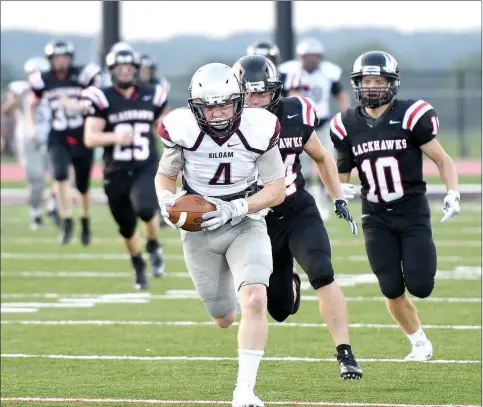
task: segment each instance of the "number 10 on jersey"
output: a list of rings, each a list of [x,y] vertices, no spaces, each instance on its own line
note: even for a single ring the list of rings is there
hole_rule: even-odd
[[[376,159],[372,167],[370,159],[366,159],[362,162],[361,167],[369,185],[369,190],[366,199],[371,202],[376,203],[380,202],[376,189],[378,189],[380,198],[386,202],[390,202],[400,198],[404,195],[404,191],[402,183],[398,160],[394,157],[381,157]],[[388,169],[392,178],[393,190],[389,191],[387,178],[386,175],[386,169]],[[374,175],[373,167],[375,170],[376,178]]]

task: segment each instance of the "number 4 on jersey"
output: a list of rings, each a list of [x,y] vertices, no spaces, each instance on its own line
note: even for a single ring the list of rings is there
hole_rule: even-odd
[[[220,163],[213,177],[208,184],[213,185],[228,185],[232,184],[231,179],[231,167],[230,163]],[[221,182],[219,181],[222,180]]]

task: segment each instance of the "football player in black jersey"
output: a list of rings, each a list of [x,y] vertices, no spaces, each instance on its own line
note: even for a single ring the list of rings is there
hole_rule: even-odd
[[[427,186],[423,180],[423,153],[433,160],[438,167],[447,192],[444,202],[442,223],[459,213],[458,177],[454,163],[435,138],[438,132],[439,122],[436,112],[430,104],[423,100],[401,100],[395,99],[400,83],[399,67],[395,58],[386,52],[372,51],[359,56],[354,64],[351,76],[353,89],[361,106],[336,114],[330,123],[331,138],[338,152],[338,169],[342,183],[349,183],[352,168],[357,167],[362,187],[362,227],[364,232],[366,249],[371,267],[378,279],[388,310],[412,343],[412,350],[405,360],[424,361],[432,357],[432,345],[423,330],[413,303],[405,294],[405,287],[413,295],[419,298],[427,298],[433,291],[437,260],[436,251],[432,236],[429,205],[425,194]],[[347,184],[342,188],[353,195],[354,185]]]
[[[43,96],[47,100],[52,112],[51,128],[48,139],[48,147],[54,169],[54,175],[56,182],[59,214],[63,221],[63,228],[62,245],[70,242],[73,228],[72,213],[72,195],[68,171],[70,163],[74,166],[76,186],[80,194],[81,226],[82,224],[81,240],[84,245],[88,245],[91,240],[91,234],[89,226],[89,212],[90,200],[89,187],[93,157],[93,150],[84,146],[83,139],[84,120],[82,113],[81,93],[83,89],[93,84],[98,85],[102,79],[100,67],[94,63],[81,67],[72,65],[75,51],[72,43],[64,41],[55,41],[47,44],[44,51],[45,57],[50,61],[52,69],[44,73],[36,73],[29,76],[29,81],[35,97],[31,98],[27,108],[27,124],[31,138],[36,138],[35,121],[35,110]]]
[[[300,278],[294,270],[294,257],[308,275],[310,282],[318,297],[320,314],[327,324],[336,346],[337,354],[341,377],[345,379],[360,379],[363,371],[353,356],[349,342],[347,306],[343,294],[335,279],[331,261],[331,249],[328,235],[313,197],[306,190],[299,157],[305,151],[315,162],[319,170],[320,176],[334,201],[335,212],[337,216],[349,222],[352,231],[357,237],[357,225],[353,220],[347,207],[338,177],[336,164],[330,153],[321,144],[315,132],[318,120],[312,101],[308,98],[295,96],[286,98],[280,98],[282,84],[279,73],[273,63],[263,56],[247,56],[238,60],[233,69],[244,85],[247,93],[246,105],[265,108],[277,116],[281,125],[279,148],[286,167],[286,197],[284,203],[274,208],[266,217],[267,226],[272,245],[273,270],[267,290],[269,314],[276,320],[282,323],[289,315],[297,313],[300,303]]]
[[[149,254],[154,276],[158,277],[164,274],[164,262],[161,248],[158,239],[159,226],[158,205],[154,184],[154,177],[157,171],[159,158],[154,137],[153,129],[167,103],[166,91],[159,85],[137,84],[140,65],[139,55],[134,50],[122,50],[109,53],[106,57],[106,65],[110,71],[113,85],[102,89],[90,87],[83,92],[87,117],[84,141],[89,147],[104,146],[104,188],[112,215],[119,227],[119,232],[124,239],[126,248],[131,257],[136,276],[135,289],[147,289],[148,284],[145,272],[145,263],[141,252],[140,239],[136,232],[137,218],[141,219],[147,241],[146,250]]]

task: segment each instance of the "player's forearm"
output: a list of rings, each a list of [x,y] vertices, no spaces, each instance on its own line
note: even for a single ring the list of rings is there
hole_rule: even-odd
[[[333,200],[342,198],[343,196],[339,179],[338,173],[337,166],[334,160],[328,151],[325,151],[323,160],[316,161],[317,168],[321,179],[327,189],[330,196]]]
[[[445,154],[445,155],[441,161],[436,163],[439,169],[440,175],[443,182],[448,190],[453,190],[458,191],[459,186],[458,183],[458,176],[456,168],[453,160],[449,155]]]
[[[280,204],[284,201],[286,192],[285,181],[286,179],[283,178],[267,183],[262,190],[253,195],[247,199],[248,205],[248,213],[254,213],[264,209],[269,208],[276,206]]]
[[[163,195],[162,191],[169,191],[173,193],[173,194],[176,193],[176,179],[175,177],[171,177],[160,173],[156,173],[155,180],[154,179],[156,192],[158,199]]]
[[[116,143],[116,133],[112,132],[98,132],[88,131],[86,128],[84,136],[84,143],[88,148],[101,147],[112,145]]]

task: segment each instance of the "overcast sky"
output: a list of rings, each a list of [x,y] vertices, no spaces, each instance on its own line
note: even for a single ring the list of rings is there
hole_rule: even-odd
[[[481,31],[481,1],[295,1],[294,6],[294,22],[297,33],[313,28],[335,28],[371,26],[393,28],[403,32],[442,30],[459,31]],[[121,5],[121,26],[123,38],[127,40],[150,39],[165,39],[181,34],[199,34],[216,37],[224,37],[236,32],[258,30],[273,30],[275,16],[274,1],[143,1],[123,1]],[[94,34],[99,32],[101,24],[101,1],[1,1],[1,29],[19,28],[49,31],[53,33]]]

